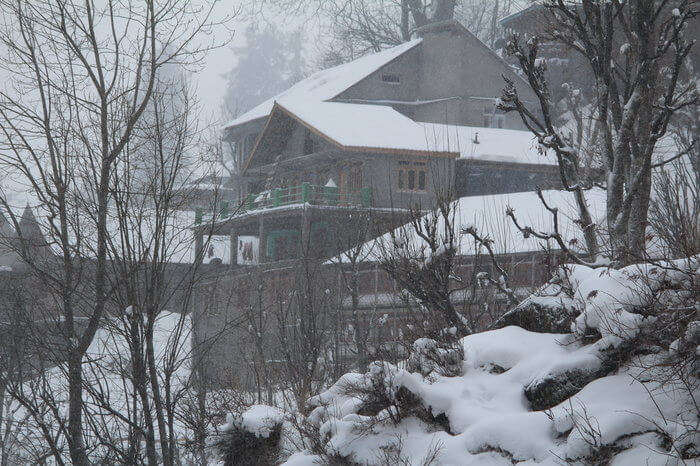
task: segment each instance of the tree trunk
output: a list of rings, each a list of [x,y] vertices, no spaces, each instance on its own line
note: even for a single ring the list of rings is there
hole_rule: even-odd
[[[410,24],[410,10],[408,0],[401,0],[401,32],[403,41],[407,41],[411,39]]]
[[[595,224],[590,213],[583,190],[579,188],[574,193],[575,198],[577,205],[580,218],[579,220],[586,244],[586,248],[591,257],[594,258],[599,254],[599,248],[596,233]]]
[[[644,162],[647,167],[641,167],[641,182],[637,194],[633,197],[630,209],[629,219],[627,223],[627,253],[623,263],[627,264],[638,261],[644,257],[646,249],[646,231],[651,188],[652,180],[650,162],[650,158]]]
[[[500,0],[494,0],[494,4],[491,16],[491,19],[489,27],[488,41],[487,45],[493,48],[496,41],[496,37],[498,28],[498,20],[500,8]]]
[[[82,410],[83,406],[82,389],[83,389],[82,370],[82,359],[81,355],[72,350],[69,356],[68,365],[69,413],[68,414],[69,452],[72,464],[78,466],[87,466],[89,463],[85,447],[83,435]]]
[[[159,436],[162,458],[162,464],[169,466],[173,463],[168,453],[169,449],[168,434],[164,417],[164,410],[158,378],[158,372],[155,361],[155,355],[153,341],[153,330],[154,322],[151,320],[147,325],[147,329],[145,333],[146,339],[146,351],[148,370],[152,393],[156,410],[156,418],[158,426]],[[156,316],[155,310],[149,312],[149,316]],[[148,317],[152,320],[156,317]]]
[[[155,438],[153,416],[148,391],[148,378],[144,362],[145,358],[143,344],[140,338],[141,330],[141,325],[135,321],[130,324],[130,329],[133,340],[134,349],[132,355],[132,362],[134,366],[134,380],[135,388],[138,393],[142,403],[145,427],[145,433],[146,455],[150,464],[154,465],[157,464],[156,442]]]

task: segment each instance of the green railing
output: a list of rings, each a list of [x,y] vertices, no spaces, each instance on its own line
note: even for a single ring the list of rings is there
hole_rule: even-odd
[[[363,188],[357,191],[348,191],[340,190],[336,187],[319,186],[308,183],[302,183],[302,185],[282,188],[275,188],[261,193],[248,195],[243,205],[244,209],[248,211],[307,203],[315,205],[347,206],[360,207],[371,207],[372,197],[371,188]]]
[[[346,207],[372,207],[372,193],[371,188],[363,188],[359,190],[350,192],[338,189],[337,187],[319,186],[308,183],[302,183],[302,185],[282,188],[276,188],[256,194],[250,194],[244,199],[241,207],[243,211],[251,211],[307,203],[315,205],[322,205]],[[229,201],[225,201],[220,204],[219,219],[229,218],[231,213]],[[200,225],[203,220],[203,209],[195,209],[195,224]],[[238,202],[234,207],[238,207]]]

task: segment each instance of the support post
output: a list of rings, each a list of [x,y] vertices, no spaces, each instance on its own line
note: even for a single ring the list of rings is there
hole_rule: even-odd
[[[259,228],[259,263],[261,264],[267,262],[267,241],[266,230],[264,222],[263,216],[258,216]]]
[[[311,245],[310,236],[311,223],[310,212],[305,206],[302,210],[300,233],[299,258],[304,259],[311,257],[310,248],[310,243]]]
[[[195,230],[195,256],[194,261],[200,265],[203,261],[204,252],[203,250],[204,246],[204,242],[203,235],[201,231]]]
[[[238,265],[238,232],[234,230],[231,230],[230,235],[230,259],[229,264],[232,266]]]

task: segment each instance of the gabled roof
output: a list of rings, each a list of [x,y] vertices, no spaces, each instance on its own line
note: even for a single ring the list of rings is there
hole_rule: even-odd
[[[426,137],[426,133],[421,124],[407,117],[390,106],[331,102],[310,102],[292,109],[280,107],[308,127],[317,131],[327,139],[344,149],[359,150],[373,150],[378,151],[387,150],[425,154],[438,154],[454,157],[458,156],[458,151]]]
[[[444,144],[442,140],[429,138],[423,124],[414,121],[388,106],[331,102],[315,102],[311,101],[287,106],[275,102],[267,123],[245,165],[243,170],[247,169],[261,147],[265,146],[266,136],[279,130],[277,121],[285,116],[301,124],[336,147],[340,150],[370,152],[410,154],[424,156],[437,156],[455,158],[459,156],[459,151]]]
[[[462,126],[417,122],[388,106],[334,102],[307,102],[290,106],[275,104],[267,123],[248,159],[243,169],[247,169],[259,150],[266,146],[266,139],[269,135],[290,126],[279,121],[284,119],[296,121],[339,149],[349,151],[376,152],[469,159],[480,161],[537,165],[556,165],[556,158],[542,155],[532,134],[527,131]],[[276,138],[278,144],[285,138]]]
[[[297,103],[320,102],[331,99],[387,64],[421,43],[422,39],[416,39],[377,53],[365,55],[353,61],[320,71],[301,81],[282,93],[260,104],[247,112],[226,124],[225,128],[236,126],[269,115],[273,108],[275,102],[287,106],[292,106]]]
[[[35,247],[46,246],[47,244],[35,215],[31,207],[27,203],[18,223],[20,238]]]

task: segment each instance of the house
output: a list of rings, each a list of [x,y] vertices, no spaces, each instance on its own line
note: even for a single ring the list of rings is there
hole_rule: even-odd
[[[200,252],[207,233],[230,237],[230,263],[236,264],[242,243],[238,238],[257,238],[260,262],[273,262],[297,258],[314,244],[312,255],[328,258],[344,249],[328,242],[328,238],[341,238],[344,232],[357,227],[352,220],[359,213],[372,214],[374,229],[368,236],[377,235],[404,219],[409,209],[432,209],[438,197],[531,190],[536,185],[553,185],[554,160],[542,156],[517,115],[500,113],[495,107],[505,76],[514,81],[525,99],[533,99],[525,82],[497,55],[455,20],[419,28],[417,38],[399,46],[317,73],[227,123],[224,138],[231,144],[237,173],[238,197],[225,202],[212,232],[207,222],[196,231]]]
[[[211,217],[201,210],[196,215],[197,258],[210,255],[204,249],[206,237],[217,237],[216,250],[228,243],[228,256],[201,281],[193,301],[193,330],[196,342],[217,341],[196,353],[204,378],[213,384],[234,380],[252,387],[260,384],[261,371],[276,370],[275,333],[294,324],[277,322],[276,314],[291,305],[292,296],[312,298],[299,290],[324,290],[332,313],[343,310],[347,294],[337,267],[325,261],[404,224],[412,213],[432,210],[439,198],[458,199],[481,206],[481,196],[530,191],[536,186],[555,187],[558,174],[554,158],[543,155],[529,131],[525,131],[518,115],[501,113],[495,109],[506,77],[512,80],[526,100],[535,101],[526,84],[509,65],[455,20],[419,28],[415,40],[317,73],[236,118],[225,126],[225,138],[233,148],[237,196],[224,201]],[[397,285],[371,261],[363,261],[358,285],[364,303],[375,295],[398,297]],[[539,258],[530,251],[521,252],[513,263],[528,286],[543,282]],[[477,267],[473,257],[466,257],[458,269],[468,275]],[[369,316],[382,308],[369,303],[363,311]],[[251,348],[260,348],[254,363],[248,354]],[[383,311],[406,309],[391,302]],[[341,325],[342,319],[322,325]],[[259,314],[248,323],[254,309]]]
[[[254,389],[271,380],[275,383],[280,364],[280,329],[296,330],[298,313],[288,305],[300,296],[315,300],[309,306],[317,316],[302,316],[310,321],[305,324],[321,324],[330,329],[332,361],[352,367],[358,362],[358,343],[366,345],[366,354],[386,354],[417,317],[420,322],[422,307],[380,264],[396,243],[415,252],[427,246],[426,241],[408,224],[342,253],[318,265],[280,263],[276,262],[241,268],[234,273],[224,269],[203,279],[193,300],[193,333],[198,344],[195,351],[202,376],[210,386],[228,387],[232,384]],[[462,287],[481,274],[497,278],[503,269],[507,272],[511,289],[519,297],[525,297],[549,278],[561,259],[561,252],[553,241],[548,243],[531,236],[525,237],[504,214],[506,208],[512,208],[520,223],[539,231],[553,231],[553,217],[541,208],[541,202],[535,191],[482,196],[464,196],[454,202],[452,223],[457,236],[455,243],[457,252],[451,272],[453,291],[452,302],[473,328],[484,328],[496,321],[509,307],[508,298],[492,286]],[[549,205],[558,209],[558,228],[565,242],[574,250],[584,247],[582,233],[576,222],[578,212],[573,194],[562,190],[549,190],[542,193]],[[492,250],[502,270],[497,270],[486,252],[477,246],[471,236],[460,232],[470,225],[493,240]],[[605,192],[597,189],[587,194],[590,210],[597,220],[605,217]],[[360,328],[369,333],[358,341],[354,331]],[[442,231],[444,218],[439,217],[437,228]],[[305,292],[309,278],[312,282],[309,295]],[[399,244],[393,241],[391,236],[402,239]],[[293,336],[284,336],[293,344]]]
[[[588,99],[592,98],[596,86],[592,85],[595,81],[588,59],[579,53],[561,44],[543,40],[539,45],[539,56],[547,60],[547,66],[546,77],[554,103],[559,101],[566,95],[564,84],[580,91]],[[551,11],[542,2],[534,1],[525,7],[498,21],[507,36],[514,34],[524,37],[539,35],[544,39],[547,35],[547,31],[556,30],[556,21],[553,17]],[[615,27],[615,43],[611,50],[613,60],[619,63],[624,63],[623,44],[628,42],[623,32],[625,28],[617,23]],[[687,38],[692,41],[700,35],[700,16],[696,15],[689,19],[684,29]],[[692,65],[691,71],[696,77],[700,68],[700,51],[699,47],[693,47],[689,55],[689,60]],[[672,5],[665,5],[670,9]],[[576,5],[573,1],[570,6]]]

